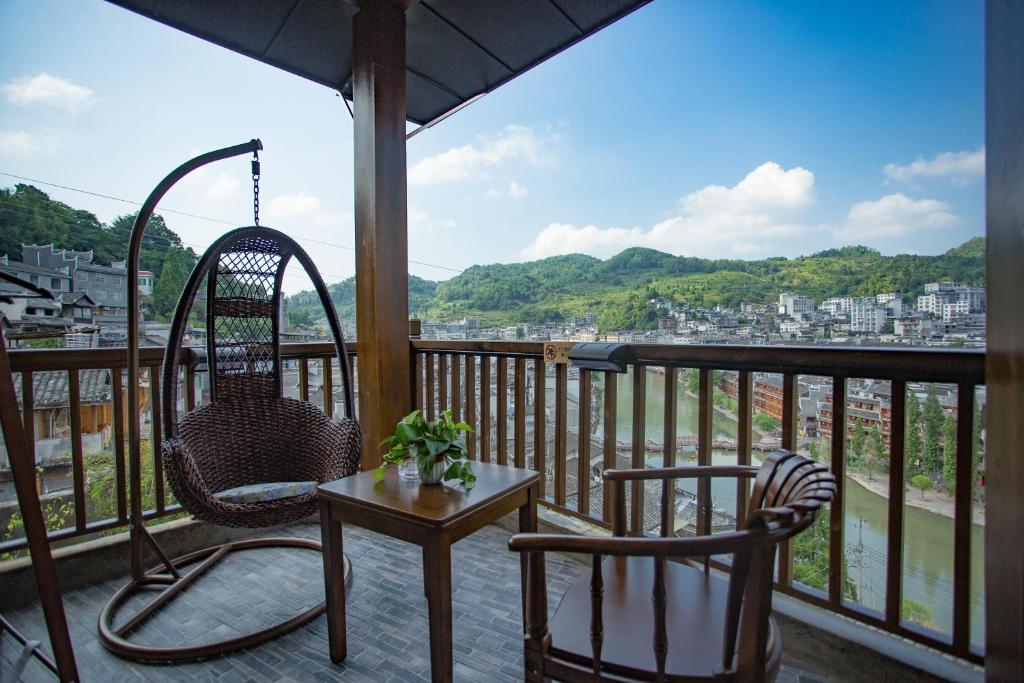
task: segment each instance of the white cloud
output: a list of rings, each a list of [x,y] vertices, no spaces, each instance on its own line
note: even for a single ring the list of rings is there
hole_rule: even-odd
[[[943,229],[954,225],[960,221],[947,203],[931,199],[913,199],[901,193],[885,195],[878,200],[855,203],[850,209],[846,221],[835,233],[836,239],[848,243],[863,243],[867,240],[900,237],[917,231]]]
[[[238,180],[221,171],[213,181],[208,184],[204,192],[205,199],[212,201],[221,201],[233,199],[238,196],[239,192],[240,184]]]
[[[918,158],[909,164],[902,165],[891,163],[885,165],[883,170],[887,182],[910,182],[917,179],[944,178],[956,185],[964,185],[983,175],[985,168],[985,151],[983,147],[973,151],[943,152],[930,159]]]
[[[343,212],[330,212],[324,209],[322,201],[317,197],[301,192],[297,192],[272,198],[261,205],[261,212],[268,222],[280,223],[288,221],[307,221],[313,225],[320,227],[336,225],[351,215]]]
[[[440,228],[450,229],[457,227],[456,221],[450,218],[444,219],[437,219],[433,217],[425,211],[416,207],[410,207],[408,213],[408,223],[411,230],[421,229]]]
[[[733,187],[710,185],[682,197],[678,204],[678,213],[646,230],[639,228],[600,228],[590,225],[579,228],[561,223],[551,223],[519,254],[526,260],[579,251],[605,258],[631,246],[649,247],[676,254],[704,256],[722,256],[729,253],[746,255],[777,250],[779,240],[811,232],[819,229],[798,221],[799,213],[814,203],[814,174],[800,166],[787,170],[774,162],[766,162],[755,169]]]
[[[63,145],[59,137],[51,133],[35,134],[23,131],[0,131],[0,155],[9,156],[31,156],[39,154],[51,154],[61,149]]]
[[[409,170],[408,180],[411,185],[427,185],[453,182],[485,174],[488,168],[496,167],[513,160],[521,160],[536,164],[543,160],[545,141],[530,128],[517,125],[509,125],[498,135],[481,138],[477,145],[469,144],[452,148],[442,153],[422,159]]]
[[[493,188],[488,189],[485,195],[488,198],[504,198],[519,199],[527,195],[528,191],[526,187],[513,180],[509,182],[506,186]]]
[[[4,89],[8,102],[16,105],[25,106],[35,104],[42,104],[66,110],[74,114],[92,102],[94,95],[93,91],[86,87],[47,73],[41,73],[35,76],[18,78],[5,85]]]

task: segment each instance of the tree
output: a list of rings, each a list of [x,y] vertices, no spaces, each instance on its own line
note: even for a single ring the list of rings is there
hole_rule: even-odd
[[[192,252],[179,249],[171,249],[167,254],[153,292],[153,304],[156,315],[163,319],[167,319],[173,314],[196,259]]]
[[[974,412],[972,426],[972,473],[976,482],[983,474],[983,468],[981,460],[982,456],[982,451],[981,434],[983,427],[983,417],[979,403],[976,399],[974,405]]]
[[[753,426],[762,432],[769,432],[777,429],[781,427],[781,422],[766,412],[762,412],[758,411],[752,419]]]
[[[924,434],[923,463],[923,472],[933,476],[941,466],[941,449],[940,440],[944,416],[933,386],[930,385],[923,412]]]
[[[807,586],[823,591],[827,591],[829,564],[829,515],[827,509],[823,509],[814,524],[804,532],[798,535],[795,540],[793,553],[794,579]],[[849,574],[846,560],[844,555],[842,573],[842,589],[844,599],[857,600],[856,586]]]
[[[952,415],[947,415],[943,424],[942,430],[943,434],[943,454],[942,475],[946,488],[951,491],[954,489],[956,477],[956,435],[957,430],[956,423]]]
[[[808,445],[808,451],[810,455],[813,460],[818,461],[819,459],[819,445],[816,440],[812,440]]]
[[[934,484],[932,480],[929,476],[922,474],[914,476],[911,480],[912,487],[919,489],[921,493],[921,498],[924,499],[924,493],[933,488]]]
[[[907,399],[906,416],[906,439],[905,443],[906,465],[908,474],[912,475],[921,473],[921,465],[920,461],[922,453],[921,428],[922,413],[920,403],[915,394],[910,393]]]
[[[872,426],[867,438],[867,446],[865,456],[865,463],[867,467],[869,480],[873,475],[873,469],[877,464],[881,462],[884,456],[884,446],[879,426],[877,423]]]
[[[856,420],[850,446],[853,457],[857,460],[861,459],[863,455],[866,435],[861,421]]]

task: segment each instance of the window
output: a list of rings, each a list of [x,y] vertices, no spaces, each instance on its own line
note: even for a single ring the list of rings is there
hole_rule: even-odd
[[[58,290],[62,290],[62,280],[59,278],[51,278],[51,289]]]

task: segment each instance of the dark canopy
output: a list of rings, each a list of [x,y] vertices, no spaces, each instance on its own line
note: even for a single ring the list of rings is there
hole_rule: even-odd
[[[407,120],[420,124],[431,122],[488,92],[650,1],[646,0],[420,0],[407,11]],[[349,99],[352,68],[352,20],[358,5],[352,0],[114,0],[110,2],[232,50],[342,92]]]

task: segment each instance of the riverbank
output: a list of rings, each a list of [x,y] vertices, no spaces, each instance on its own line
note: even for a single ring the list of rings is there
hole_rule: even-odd
[[[904,493],[904,501],[907,506],[918,508],[950,519],[955,519],[955,502],[952,496],[944,492],[934,490],[925,492],[923,498],[920,491],[907,486]],[[889,496],[889,477],[884,474],[877,474],[870,480],[866,475],[847,469],[847,477],[869,491],[887,500]],[[984,506],[975,504],[972,508],[972,523],[981,527],[985,527],[985,519]]]

